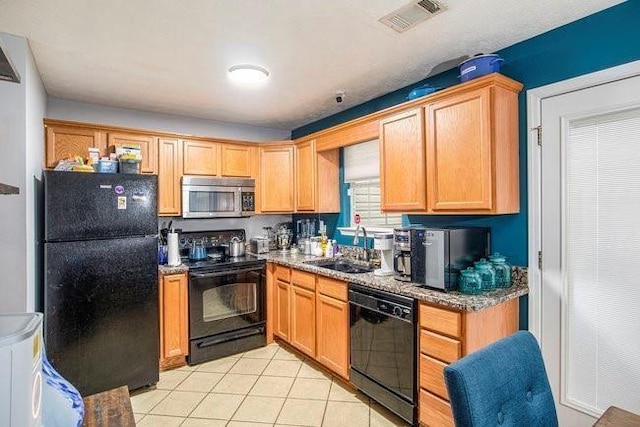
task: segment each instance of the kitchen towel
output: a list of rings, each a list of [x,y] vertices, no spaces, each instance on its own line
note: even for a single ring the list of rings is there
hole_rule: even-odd
[[[168,266],[177,266],[181,264],[181,260],[179,252],[178,241],[178,233],[172,232],[167,234],[168,252]]]

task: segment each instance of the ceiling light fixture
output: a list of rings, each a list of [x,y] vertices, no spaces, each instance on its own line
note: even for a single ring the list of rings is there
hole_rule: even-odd
[[[242,83],[257,83],[263,81],[267,79],[269,75],[269,71],[263,67],[257,65],[247,64],[241,64],[239,65],[235,65],[229,68],[229,74],[231,78],[235,81]]]

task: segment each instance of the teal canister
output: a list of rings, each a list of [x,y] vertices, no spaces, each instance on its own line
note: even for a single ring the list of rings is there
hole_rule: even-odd
[[[474,295],[479,294],[483,291],[481,278],[478,272],[472,267],[468,267],[467,269],[460,271],[459,282],[459,290],[461,293]]]
[[[496,273],[496,287],[501,288],[509,288],[511,285],[511,266],[506,263],[506,256],[496,253],[489,257],[490,262],[492,263]]]
[[[482,281],[482,287],[483,291],[490,291],[496,289],[496,272],[492,264],[484,258],[474,263],[475,268],[480,276]]]

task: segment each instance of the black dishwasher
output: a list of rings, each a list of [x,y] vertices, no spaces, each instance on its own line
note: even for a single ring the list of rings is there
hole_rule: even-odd
[[[417,312],[414,299],[354,284],[349,284],[350,328],[350,379],[361,391],[410,423],[415,425],[417,396],[416,377],[416,334]]]

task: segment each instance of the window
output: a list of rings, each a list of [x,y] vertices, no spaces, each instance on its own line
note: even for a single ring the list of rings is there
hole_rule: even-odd
[[[350,183],[351,219],[351,226],[356,227],[353,218],[356,213],[360,215],[361,225],[370,227],[391,228],[400,226],[402,221],[401,214],[385,214],[381,212],[380,205],[380,186],[379,179],[354,182]]]
[[[345,182],[349,184],[350,200],[350,226],[355,229],[356,225],[353,221],[354,214],[359,213],[361,220],[360,225],[371,228],[391,228],[401,225],[401,214],[385,214],[380,211],[379,154],[379,140],[374,140],[344,148],[344,170]]]

